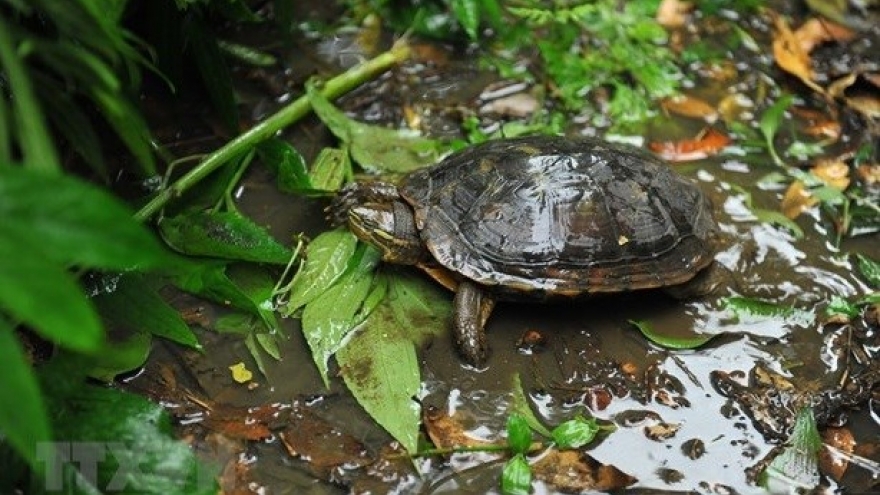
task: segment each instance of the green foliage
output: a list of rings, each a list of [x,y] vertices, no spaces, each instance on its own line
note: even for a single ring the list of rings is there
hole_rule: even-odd
[[[791,105],[793,101],[793,95],[784,95],[775,102],[762,113],[759,123],[759,127],[764,138],[766,147],[774,161],[778,165],[784,165],[784,163],[777,153],[774,142],[775,137],[783,120],[785,112]]]
[[[809,407],[804,407],[798,413],[791,437],[782,451],[759,475],[759,484],[775,493],[798,492],[802,490],[810,491],[816,488],[820,483],[819,462],[819,454],[822,447],[822,440],[819,434],[813,412]]]
[[[868,281],[873,288],[880,289],[880,263],[867,256],[860,254],[856,255],[860,272],[864,278]]]
[[[21,150],[21,163],[30,167],[58,171],[60,167],[52,131],[61,136],[83,158],[85,163],[106,178],[107,172],[101,151],[103,146],[95,126],[98,120],[110,128],[131,152],[143,175],[153,175],[155,171],[146,124],[138,111],[133,98],[140,82],[140,66],[149,65],[136,49],[136,39],[120,25],[120,15],[125,5],[122,1],[73,0],[69,1],[37,0],[26,2],[2,0],[0,4],[0,73],[4,73],[8,84],[0,94],[0,162],[9,163],[13,160],[12,149]]]
[[[183,214],[170,218],[163,218],[159,223],[159,228],[163,238],[168,245],[179,252],[192,256],[209,256],[233,260],[280,264],[287,263],[292,254],[289,248],[277,242],[264,227],[258,225],[248,218],[234,211],[226,212],[209,212],[198,211]]]
[[[570,111],[580,111],[588,107],[588,93],[603,87],[613,89],[608,106],[609,115],[616,121],[627,122],[643,120],[651,114],[651,100],[673,94],[683,77],[666,45],[667,32],[653,19],[656,8],[656,1],[622,2],[610,0],[550,6],[539,0],[530,0],[508,9],[513,15],[526,21],[533,29],[518,41],[526,48],[534,42],[534,30],[539,30],[538,45],[548,75],[553,79],[556,95]]]
[[[509,460],[505,464],[502,471],[501,482],[502,492],[509,495],[526,495],[530,493],[531,479],[532,477],[531,470],[527,461],[522,453],[517,453]]]

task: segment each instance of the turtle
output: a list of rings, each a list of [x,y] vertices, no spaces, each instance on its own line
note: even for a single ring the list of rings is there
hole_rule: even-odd
[[[459,351],[470,366],[483,367],[488,354],[484,328],[497,300],[545,301],[666,287],[681,298],[711,291],[699,276],[713,263],[716,225],[710,202],[697,185],[675,172],[661,159],[634,146],[585,137],[529,136],[491,140],[460,150],[433,165],[407,173],[397,185],[383,181],[354,182],[342,189],[330,209],[359,239],[377,248],[386,263],[418,266],[454,292],[452,331]]]

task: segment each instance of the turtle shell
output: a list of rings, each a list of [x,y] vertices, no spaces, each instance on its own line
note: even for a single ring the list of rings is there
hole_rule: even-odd
[[[420,236],[433,257],[444,267],[503,294],[529,293],[537,297],[615,292],[682,284],[712,262],[713,252],[709,236],[716,227],[709,202],[696,185],[674,172],[659,159],[634,147],[591,139],[570,139],[558,137],[530,137],[491,141],[463,150],[433,166],[410,173],[400,186],[400,195],[412,206]]]

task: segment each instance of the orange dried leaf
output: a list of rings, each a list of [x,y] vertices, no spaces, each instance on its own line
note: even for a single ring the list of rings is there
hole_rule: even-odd
[[[805,84],[821,94],[825,91],[813,81],[814,74],[808,53],[804,51],[798,38],[794,35],[784,18],[777,15],[774,20],[776,30],[772,45],[774,59],[779,67],[798,78]]]
[[[836,141],[840,136],[842,130],[839,122],[829,120],[817,122],[805,128],[804,132],[809,135],[816,136],[822,136],[830,138]]]
[[[848,458],[837,454],[829,448],[824,448],[820,451],[819,460],[820,468],[822,472],[829,475],[837,481],[841,480],[847,469],[849,464]],[[833,447],[839,451],[849,454],[853,453],[856,442],[851,432],[845,428],[838,428],[828,427],[822,433],[823,444]]]
[[[880,184],[880,164],[863,164],[858,167],[857,172],[860,179],[868,185]]]
[[[577,450],[560,450],[552,449],[530,466],[536,479],[541,480],[562,493],[600,492],[615,491],[623,489],[637,481],[635,478],[621,471],[613,465],[602,464],[584,452]]]
[[[825,159],[823,160],[818,160],[815,166],[811,168],[811,173],[831,187],[841,191],[845,190],[848,186],[850,182],[849,173],[849,168],[841,159]]]
[[[718,113],[714,107],[706,101],[696,97],[685,95],[678,95],[672,97],[666,98],[661,101],[662,107],[668,112],[686,117],[703,119],[710,123],[714,122],[718,117]]]
[[[476,438],[468,433],[467,429],[460,420],[460,418],[450,416],[444,411],[438,408],[426,408],[423,414],[423,422],[429,437],[434,445],[439,448],[474,447],[492,446],[501,444]]]
[[[815,18],[811,18],[794,32],[794,37],[797,39],[802,51],[808,55],[817,45],[829,41],[847,42],[851,40],[855,37],[855,33],[846,27],[827,20]]]
[[[693,139],[688,139],[676,141],[650,142],[647,147],[668,161],[679,162],[697,160],[706,158],[717,153],[731,142],[730,137],[711,127],[702,131]]]
[[[813,206],[819,202],[804,186],[803,182],[798,180],[791,183],[784,195],[781,202],[781,211],[788,219],[794,219],[804,212],[808,210]]]

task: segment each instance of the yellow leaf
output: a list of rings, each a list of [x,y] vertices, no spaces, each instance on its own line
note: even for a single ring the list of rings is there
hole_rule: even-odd
[[[811,173],[831,187],[841,191],[845,190],[848,186],[850,182],[849,173],[849,167],[842,161],[838,159],[826,159],[822,160],[818,160],[815,166],[811,168]]]
[[[238,383],[245,383],[250,381],[253,377],[253,373],[247,369],[245,364],[242,362],[238,363],[228,367],[231,372],[233,380]]]
[[[784,195],[781,202],[781,211],[788,219],[793,219],[819,202],[809,191],[805,189],[804,184],[798,180],[791,183]]]

